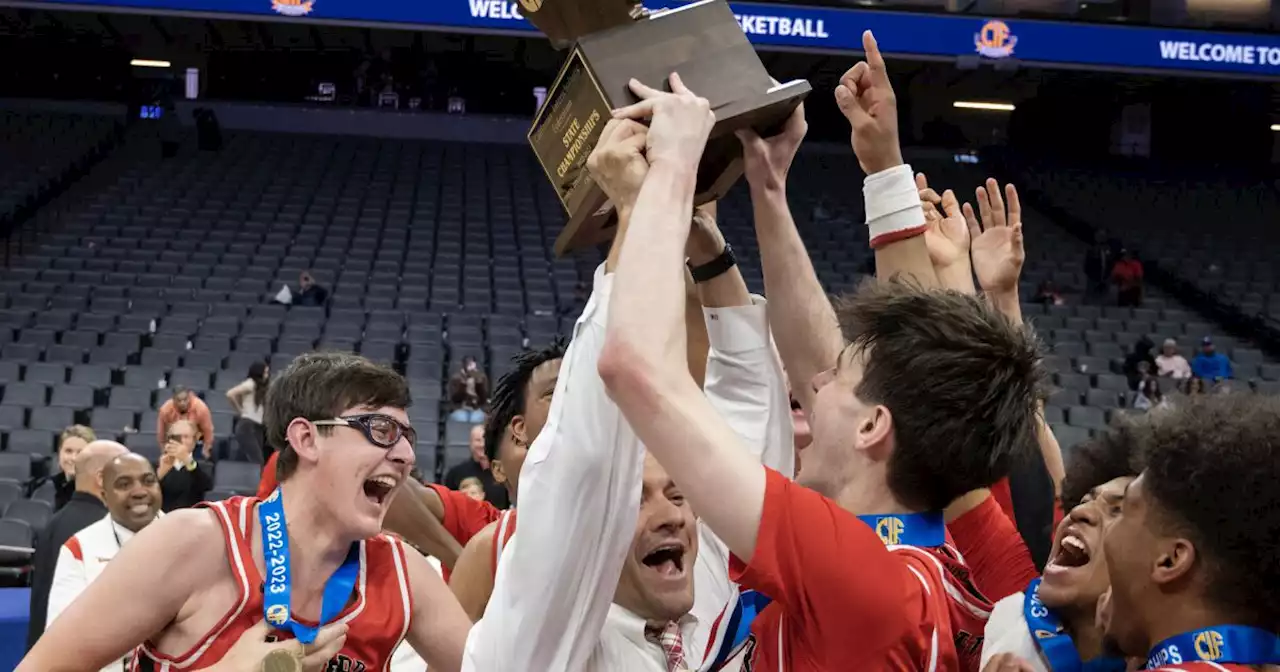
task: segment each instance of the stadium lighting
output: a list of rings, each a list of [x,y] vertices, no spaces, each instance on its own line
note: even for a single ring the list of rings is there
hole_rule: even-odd
[[[957,101],[952,104],[956,108],[981,110],[1010,112],[1016,110],[1015,105],[1007,103],[977,102],[969,101]]]
[[[142,59],[134,59],[130,61],[130,65],[136,67],[161,68],[168,68],[172,66],[171,61]]]
[[[1280,124],[1273,124],[1269,127],[1271,131],[1280,132]]]

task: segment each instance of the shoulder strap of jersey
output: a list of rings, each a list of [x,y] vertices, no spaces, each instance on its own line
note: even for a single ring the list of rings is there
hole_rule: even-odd
[[[503,510],[498,520],[498,526],[495,532],[493,544],[492,571],[496,575],[500,559],[507,543],[515,531],[515,509]]]

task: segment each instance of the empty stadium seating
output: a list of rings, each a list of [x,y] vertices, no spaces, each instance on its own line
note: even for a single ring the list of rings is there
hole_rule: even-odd
[[[94,172],[94,186],[65,194],[58,202],[61,215],[27,253],[0,272],[0,476],[21,484],[48,471],[57,431],[74,420],[156,460],[155,412],[178,384],[192,389],[210,405],[219,439],[232,436],[233,416],[224,394],[259,360],[280,371],[295,355],[318,348],[350,350],[399,367],[410,381],[415,403],[411,413],[420,431],[419,466],[429,477],[467,456],[468,425],[447,421],[443,384],[465,355],[474,355],[494,378],[524,345],[544,343],[568,326],[578,283],[589,280],[599,252],[555,260],[550,249],[564,216],[527,147],[230,133],[224,151],[209,154],[187,146],[177,158],[157,162],[154,153],[126,145]],[[1068,297],[1066,306],[1025,305],[1024,312],[1048,344],[1056,391],[1046,414],[1065,449],[1103,428],[1129,397],[1119,365],[1137,339],[1177,337],[1185,347],[1211,332],[1240,369],[1239,377],[1280,378],[1280,369],[1154,290],[1140,309],[1081,305],[1083,243],[1034,212],[1026,213],[1028,252],[1022,290],[1025,301],[1043,279],[1053,279]],[[856,161],[844,146],[805,150],[792,172],[792,209],[820,276],[833,292],[852,288],[869,269]],[[746,190],[737,189],[720,204],[720,220],[754,292],[763,290]],[[968,195],[984,176],[981,167],[959,164],[949,155],[924,153],[912,159],[936,184]],[[327,307],[285,307],[271,298],[307,269],[332,293]],[[254,491],[258,479],[255,466],[222,460],[216,470],[213,497]],[[20,498],[0,479],[0,507],[38,531],[48,489]],[[22,535],[22,525],[0,526],[0,534]]]

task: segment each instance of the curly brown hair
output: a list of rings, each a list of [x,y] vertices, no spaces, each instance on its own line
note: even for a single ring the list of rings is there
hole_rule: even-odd
[[[1205,597],[1237,622],[1280,631],[1280,513],[1280,398],[1251,395],[1211,395],[1182,401],[1175,412],[1164,414],[1153,424],[1147,447],[1143,484],[1152,501],[1153,523],[1168,533],[1184,536],[1194,544],[1208,574]]]
[[[1047,396],[1041,344],[1030,329],[1014,324],[979,298],[952,291],[923,290],[910,282],[896,278],[885,282],[867,282],[855,293],[834,301],[845,340],[866,355],[862,380],[854,392],[863,402],[885,405],[892,415],[895,447],[888,465],[888,486],[901,503],[918,509],[940,510],[965,493],[991,485],[1008,474],[1015,460],[1028,458],[1036,452],[1038,404]]]
[[[1143,469],[1143,451],[1152,430],[1152,422],[1159,414],[1145,414],[1119,417],[1107,431],[1080,444],[1071,450],[1062,487],[1062,501],[1064,510],[1069,510],[1079,504],[1092,489],[1119,477],[1136,477]]]

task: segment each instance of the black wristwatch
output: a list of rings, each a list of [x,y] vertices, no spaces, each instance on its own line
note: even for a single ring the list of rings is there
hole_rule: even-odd
[[[736,265],[737,261],[731,246],[726,242],[723,252],[711,261],[697,267],[689,266],[690,273],[695,283],[703,283],[716,278],[728,271]]]

